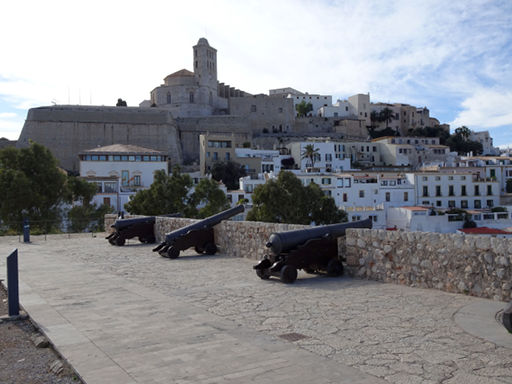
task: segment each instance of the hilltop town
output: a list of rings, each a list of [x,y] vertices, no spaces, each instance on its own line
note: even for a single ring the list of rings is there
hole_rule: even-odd
[[[461,126],[450,137],[450,127],[433,117],[426,106],[418,107],[403,103],[372,102],[369,94],[357,94],[333,103],[332,96],[302,92],[290,87],[269,90],[269,94],[251,94],[219,81],[217,77],[217,50],[203,37],[193,47],[192,70],[181,69],[165,77],[162,84],[151,90],[149,99],[141,102],[138,107],[129,107],[120,99],[116,107],[59,105],[31,109],[16,146],[26,148],[31,140],[48,147],[64,169],[99,185],[95,202],[109,204],[115,211],[124,211],[124,205],[137,191],[151,186],[154,171],[160,169],[169,171],[177,164],[197,182],[210,175],[212,166],[218,162],[236,162],[247,170],[236,191],[222,187],[232,206],[243,200],[247,208],[252,207],[252,193],[255,187],[277,177],[282,170],[292,171],[305,185],[314,182],[346,212],[350,221],[372,218],[375,228],[383,228],[443,232],[458,232],[468,222],[477,227],[492,227],[495,235],[505,236],[512,225],[510,214],[502,207],[510,204],[512,189],[512,165],[509,157],[501,157],[488,132],[474,132]],[[453,150],[457,140],[461,148]]]

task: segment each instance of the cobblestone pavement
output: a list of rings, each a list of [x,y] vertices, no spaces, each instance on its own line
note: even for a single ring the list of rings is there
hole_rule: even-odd
[[[453,316],[461,307],[483,300],[467,296],[348,278],[331,278],[300,273],[297,282],[288,286],[273,278],[268,281],[260,280],[251,268],[255,261],[224,256],[200,256],[187,252],[175,260],[166,259],[151,251],[151,247],[131,241],[124,247],[110,246],[105,239],[100,238],[52,239],[48,241],[57,253],[64,254],[72,260],[92,265],[106,272],[118,275],[200,308],[247,328],[278,337],[296,332],[295,344],[310,352],[348,365],[392,383],[512,383],[512,350],[502,347],[467,334],[453,321]],[[17,239],[11,239],[8,245],[17,246]],[[2,252],[9,248],[3,240]]]

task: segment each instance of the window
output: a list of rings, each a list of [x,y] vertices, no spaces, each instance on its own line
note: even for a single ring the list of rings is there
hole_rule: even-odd
[[[449,180],[453,180],[453,176],[449,176],[448,179]]]
[[[225,160],[228,161],[230,160],[230,154],[231,153],[227,152],[225,154]]]
[[[136,155],[135,157],[135,161],[140,162],[142,160],[142,156],[140,155]]]
[[[92,155],[91,158],[92,161],[98,161],[98,155]]]
[[[461,176],[461,180],[466,180],[466,176]]]
[[[137,176],[134,176],[133,180],[133,184],[136,186],[141,186],[141,176],[139,175],[135,175]]]
[[[492,185],[487,185],[487,195],[492,195]]]
[[[390,192],[386,192],[385,197],[386,201],[389,202],[390,200]]]
[[[129,171],[127,170],[123,170],[122,172],[121,181],[122,179],[122,184],[123,186],[127,186],[129,182]]]
[[[455,206],[455,201],[453,200],[449,200],[448,203],[448,207],[450,208],[454,208]]]
[[[331,183],[331,179],[329,178],[322,178],[321,180],[321,184],[324,185],[330,185]]]
[[[493,200],[487,200],[487,206],[491,208],[495,205],[494,204]]]
[[[343,202],[347,202],[348,201],[347,194],[348,193],[343,193]]]
[[[135,161],[135,156],[133,155],[131,155],[128,157],[129,161]]]
[[[475,200],[474,203],[474,208],[476,209],[480,209],[481,207],[481,200]]]
[[[467,195],[466,191],[466,187],[467,186],[463,185],[461,187],[461,196],[465,196]]]
[[[330,154],[325,154],[325,159],[326,163],[328,160],[329,162],[332,161],[332,154],[328,153]]]
[[[427,181],[428,179],[428,177],[427,176],[423,176],[422,179],[422,181]]]
[[[436,181],[440,181],[440,176],[436,176],[435,179]]]
[[[441,196],[441,187],[442,186],[438,185],[436,187],[436,196]]]
[[[104,185],[104,192],[107,193],[112,193],[116,192],[116,182],[105,182]]]
[[[436,205],[437,207],[441,207],[442,205],[442,201],[438,200],[437,202],[436,200]]]
[[[408,201],[408,192],[404,192],[403,198],[404,202],[407,201]]]
[[[372,148],[373,152],[376,152],[377,150],[376,146],[373,146]]]
[[[189,101],[190,103],[194,103],[194,94],[195,93],[191,92],[189,94]]]
[[[364,190],[359,190],[359,196],[360,198],[364,198]]]
[[[479,196],[480,195],[479,186],[480,185],[475,185],[474,188],[474,194],[475,196]]]
[[[107,206],[110,206],[111,204],[110,197],[104,197],[103,200],[103,204]]]
[[[468,208],[468,201],[466,200],[461,200],[461,208]]]
[[[349,178],[345,178],[344,183],[345,187],[350,188],[351,186],[351,179]]]
[[[423,196],[428,196],[428,186],[423,186]]]
[[[166,100],[167,104],[171,104],[172,101],[171,94],[170,92],[167,92],[167,96]]]
[[[450,184],[449,189],[448,195],[450,196],[454,196],[454,187],[455,186],[451,185]]]
[[[256,112],[257,110],[257,109],[256,105],[251,105],[251,107],[250,111],[252,112]]]
[[[218,152],[213,152],[213,160],[218,160]]]

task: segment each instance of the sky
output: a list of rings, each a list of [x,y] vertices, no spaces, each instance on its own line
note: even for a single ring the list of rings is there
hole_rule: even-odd
[[[496,146],[512,146],[512,1],[456,0],[315,0],[231,0],[161,1],[145,0],[32,1],[16,0],[0,4],[0,137],[16,140],[20,134],[29,108],[55,104],[114,105],[119,97],[126,100],[129,106],[138,106],[167,75],[183,68],[192,69],[192,47],[203,36],[217,51],[218,80],[252,94],[268,93],[269,89],[291,87],[306,92],[333,96],[333,101],[359,93],[370,93],[371,102],[399,102],[429,108],[430,115],[455,128],[464,125],[475,131],[489,130]]]

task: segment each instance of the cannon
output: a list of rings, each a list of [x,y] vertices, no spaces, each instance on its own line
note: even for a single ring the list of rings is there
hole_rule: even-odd
[[[345,235],[346,228],[372,228],[372,219],[367,219],[359,221],[319,226],[306,229],[272,233],[266,246],[271,252],[266,255],[253,267],[260,278],[265,280],[273,276],[279,277],[285,283],[292,283],[296,280],[298,268],[308,273],[325,273],[329,276],[340,276],[343,272],[343,265],[338,255],[338,249],[337,238]]]
[[[155,216],[142,217],[126,219],[120,217],[110,226],[116,230],[105,238],[113,245],[124,246],[126,239],[137,237],[141,243],[154,243],[156,239],[154,233]],[[182,216],[178,213],[176,214],[161,215],[165,217],[177,217]]]
[[[217,249],[214,237],[213,227],[222,221],[243,212],[244,208],[242,204],[235,207],[224,211],[199,221],[166,234],[164,241],[152,250],[159,253],[160,255],[172,259],[178,258],[181,250],[185,250],[194,246],[196,252],[200,254],[205,254],[212,255],[216,253]]]

